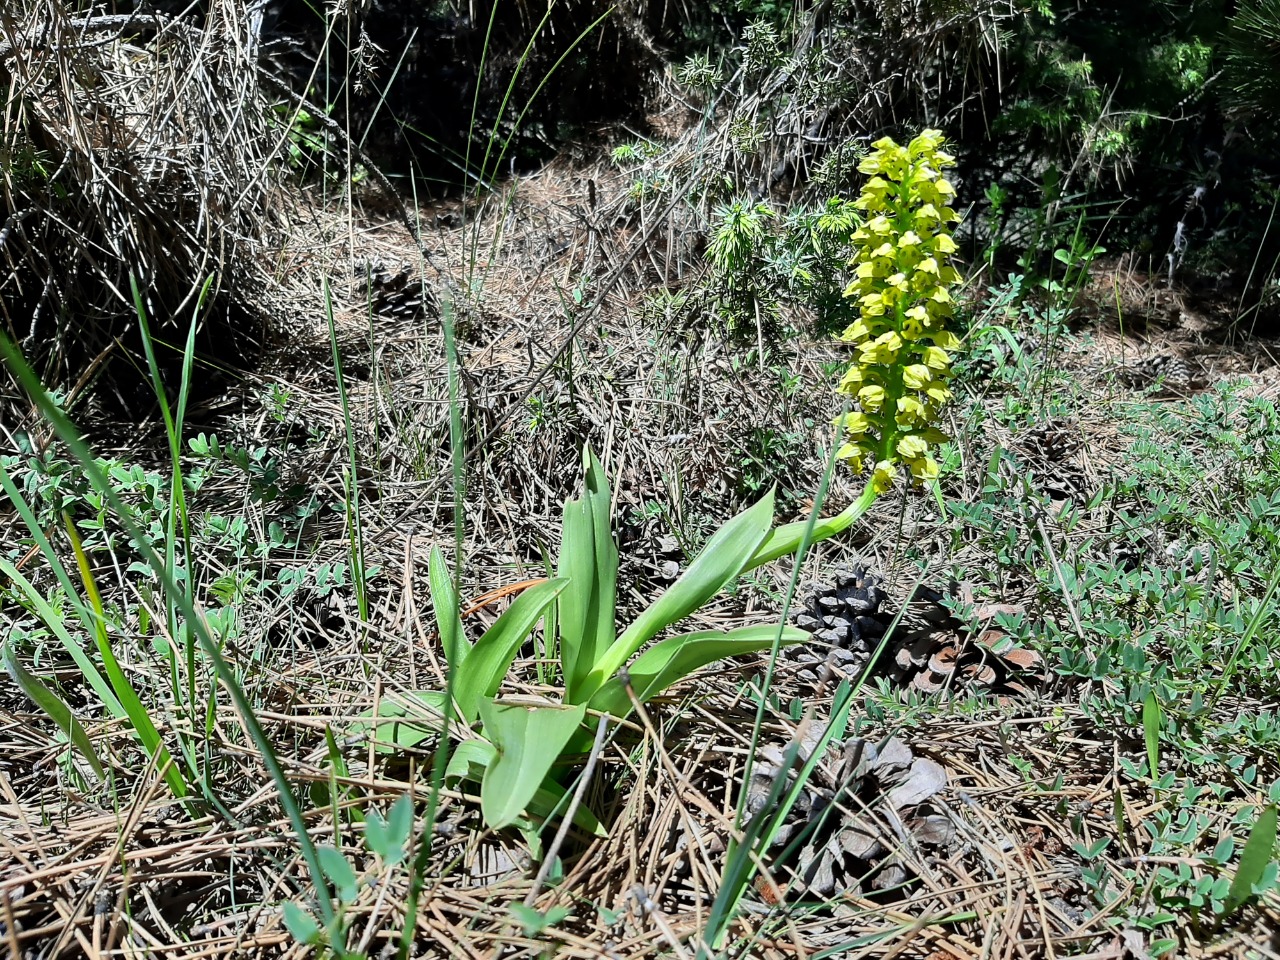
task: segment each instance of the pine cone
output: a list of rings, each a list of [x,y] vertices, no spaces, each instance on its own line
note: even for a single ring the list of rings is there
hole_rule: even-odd
[[[357,296],[368,297],[373,314],[381,316],[408,319],[419,319],[426,314],[424,307],[430,307],[435,303],[431,293],[424,285],[413,265],[403,261],[393,273],[380,259],[355,260],[353,271],[357,284]]]
[[[943,604],[943,595],[924,586],[917,589],[875,669],[900,685],[926,692],[972,686],[998,694],[1027,694],[1028,688],[1017,678],[1041,680],[1042,659],[1037,653],[1017,646],[993,621],[997,613],[1020,614],[1021,607],[996,604],[979,605],[974,612],[983,625],[974,636]],[[893,620],[893,614],[882,609],[886,596],[876,577],[860,566],[838,568],[828,582],[810,584],[804,589],[802,608],[793,616],[797,626],[812,633],[815,643],[789,646],[780,651],[780,660],[794,665],[795,675],[818,686],[835,676],[858,678],[866,669]],[[971,594],[964,598],[972,604]]]
[[[823,898],[842,893],[893,887],[907,880],[908,869],[896,852],[902,848],[902,830],[909,832],[917,845],[943,854],[956,834],[950,820],[927,805],[947,784],[946,770],[932,759],[916,757],[906,745],[894,737],[879,745],[857,738],[831,745],[830,763],[818,765],[774,837],[772,849],[781,852],[805,831],[809,832],[789,861],[773,865],[774,878],[784,882],[785,891]],[[783,771],[786,751],[772,745],[763,749],[748,788],[748,810],[752,816],[767,816],[770,798]],[[807,759],[824,731],[816,728],[798,745],[794,767],[786,772],[789,790],[799,768]],[[761,891],[767,898],[773,890],[762,887]]]
[[[1018,646],[994,621],[997,614],[1015,615],[1024,612],[1020,606],[1004,604],[983,604],[975,606],[974,614],[981,625],[974,634],[942,604],[943,595],[922,586],[917,590],[892,642],[896,652],[886,671],[893,680],[923,692],[952,691],[968,686],[999,695],[1025,695],[1030,692],[1023,680],[1042,680],[1043,661],[1038,653]],[[967,587],[960,593],[967,602],[972,603],[971,591]]]
[[[881,607],[886,597],[875,576],[861,566],[836,568],[827,582],[809,583],[803,591],[801,608],[794,613],[794,621],[798,627],[812,633],[815,643],[784,647],[781,658],[796,665],[796,675],[816,685],[826,682],[836,672],[847,677],[856,677],[863,672],[884,636],[890,619],[881,616]]]
[[[1073,420],[1051,419],[1027,429],[1019,439],[1021,444],[1026,451],[1047,462],[1054,463],[1062,462],[1071,458],[1081,447],[1081,441]]]
[[[992,336],[985,339],[964,356],[963,365],[965,371],[978,379],[988,379],[1004,367],[1012,366],[1022,357],[1032,356],[1040,352],[1044,342],[1041,337],[1016,331],[1013,335],[1017,347],[1016,352],[1004,337]]]
[[[1192,387],[1196,381],[1196,377],[1190,365],[1181,357],[1169,354],[1155,354],[1135,361],[1122,367],[1118,374],[1118,380],[1128,386],[1138,388],[1150,386],[1158,386],[1167,391],[1180,391]]]

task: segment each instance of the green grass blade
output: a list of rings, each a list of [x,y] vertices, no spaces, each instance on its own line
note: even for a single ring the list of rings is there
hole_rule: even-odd
[[[64,564],[38,523],[34,513],[4,467],[0,463],[0,484],[17,510],[31,537],[39,548],[84,626],[91,634],[94,630],[95,616],[79,598],[77,587],[67,572]],[[61,624],[61,618],[55,614],[51,615]],[[59,637],[67,634],[64,629]]]
[[[322,285],[336,383],[343,415],[348,455],[346,489],[346,500],[348,512],[348,537],[353,581],[356,593],[357,607],[361,621],[368,623],[368,603],[364,559],[364,546],[359,485],[358,462],[353,424],[348,393],[342,368],[333,309],[331,292],[326,277]]]
[[[1243,848],[1238,868],[1230,886],[1227,898],[1224,904],[1224,915],[1229,916],[1237,911],[1251,896],[1253,887],[1259,880],[1272,858],[1277,838],[1277,807],[1273,804],[1265,808],[1252,828]]]
[[[1271,601],[1280,585],[1280,569],[1277,569],[1258,605],[1257,609],[1237,643],[1221,675],[1211,703],[1215,704],[1234,675],[1236,664],[1241,653],[1251,645],[1254,639],[1271,612],[1272,606]]]
[[[409,886],[404,905],[405,921],[401,929],[396,951],[397,960],[408,960],[415,940],[418,917],[418,905],[427,881],[426,875],[431,861],[433,846],[430,840],[450,757],[451,744],[446,734],[453,720],[453,692],[460,672],[450,666],[447,673],[443,715],[438,728],[441,734],[432,762],[431,785],[423,820],[425,838],[417,846],[410,869]],[[465,486],[465,450],[460,397],[459,362],[452,301],[444,296],[441,303],[440,321],[444,339],[449,401],[449,446],[452,478],[454,570],[453,595],[458,596],[463,561]]]
[[[94,634],[98,650],[107,678],[124,710],[130,725],[148,755],[156,760],[157,766],[175,797],[184,798],[188,795],[188,786],[182,772],[175,762],[144,704],[117,661],[108,634],[103,604],[86,554],[70,517],[64,513],[63,518],[74,552],[86,595],[96,616]]]
[[[82,676],[112,716],[121,719],[126,718],[126,712],[106,679],[96,665],[66,629],[61,616],[15,566],[5,559],[0,557],[0,572],[22,591],[34,608],[37,615],[45,625],[60,641],[79,669]],[[78,602],[72,594],[73,602]]]
[[[184,617],[192,624],[198,638],[220,681],[228,690],[239,714],[273,781],[318,894],[317,901],[326,925],[333,921],[335,914],[328,887],[305,819],[292,793],[286,775],[231,666],[226,660],[199,610],[183,591],[150,543],[128,507],[113,488],[78,431],[47,393],[13,341],[0,330],[0,355],[62,441],[85,470],[90,482],[101,492],[143,558],[156,575],[167,595],[175,599]]]
[[[205,282],[196,301],[183,352],[177,411],[172,411],[156,354],[147,314],[135,276],[130,275],[130,284],[153,389],[166,429],[171,461],[168,515],[165,519],[165,563],[170,570],[176,570],[179,546],[181,550],[183,567],[189,574],[183,582],[188,597],[194,597],[194,586],[189,514],[182,471],[183,425],[189,393],[199,315],[214,281],[212,274]],[[165,605],[169,636],[181,639],[186,684],[184,689],[175,667],[172,674],[175,702],[184,705],[193,722],[198,714],[198,669],[195,638],[190,624],[182,621],[175,603],[168,601]],[[204,745],[204,764],[200,763],[197,746],[190,737],[179,737],[189,768],[202,778],[207,794],[211,789],[209,781],[210,751],[208,741]],[[216,688],[211,686],[206,714],[215,708]]]
[[[1146,750],[1150,772],[1153,782],[1159,779],[1159,743],[1160,733],[1163,721],[1163,712],[1153,688],[1145,698],[1142,711],[1142,720]]]
[[[106,780],[105,771],[83,727],[70,708],[55,692],[23,667],[15,657],[8,642],[0,644],[0,662],[26,696],[30,699],[53,720],[89,764],[100,781]]]

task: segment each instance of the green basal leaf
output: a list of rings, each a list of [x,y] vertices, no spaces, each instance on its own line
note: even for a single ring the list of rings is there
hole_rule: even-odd
[[[783,525],[773,529],[743,569],[748,571],[779,558],[793,554],[800,548],[809,520],[805,520]],[[811,543],[817,543],[837,535],[850,527],[870,508],[877,495],[873,486],[868,484],[862,495],[852,504],[834,517],[818,519],[814,526]]]
[[[477,719],[479,703],[495,695],[509,667],[550,604],[566,589],[567,581],[563,579],[543,581],[521,593],[477,642],[468,656],[466,668],[454,677],[454,695],[460,714],[467,723],[472,723]]]
[[[28,672],[18,661],[8,643],[0,644],[0,662],[26,696],[50,717],[89,764],[99,781],[106,779],[104,769],[84,729],[70,708],[57,694],[34,675]]]
[[[534,798],[565,746],[585,719],[586,706],[528,705],[481,700],[479,709],[485,735],[497,749],[497,758],[486,768],[481,785],[481,810],[486,823],[493,829],[500,829],[514,822]]]
[[[1252,828],[1242,851],[1239,865],[1230,885],[1224,906],[1224,915],[1229,916],[1238,910],[1252,895],[1253,888],[1263,876],[1272,858],[1277,838],[1277,808],[1274,804],[1265,808]]]
[[[484,772],[497,757],[497,751],[493,744],[481,739],[468,739],[458,744],[451,753],[445,774],[446,781],[451,782],[466,780],[479,783],[483,776]]]
[[[562,817],[568,809],[569,803],[568,791],[553,780],[544,780],[527,807],[527,812],[532,816],[544,821]],[[607,836],[607,831],[593,812],[582,803],[574,811],[572,821],[575,826],[597,837]]]
[[[558,602],[560,655],[568,702],[578,702],[580,688],[592,672],[601,656],[615,640],[616,594],[618,555],[611,531],[611,494],[607,478],[596,456],[589,449],[584,451],[584,498],[566,502],[563,516],[561,552],[558,573],[570,583]]]
[[[703,550],[679,579],[660,597],[616,640],[596,666],[579,696],[590,697],[621,668],[643,645],[663,630],[697,610],[734,580],[750,561],[768,534],[773,514],[773,494],[771,490],[764,498],[729,521],[709,539]]]
[[[771,649],[781,629],[783,646],[808,641],[811,635],[796,628],[773,624],[747,627],[727,632],[703,631],[671,637],[656,644],[639,656],[627,670],[632,688],[641,703],[705,666],[722,659]],[[614,676],[590,700],[591,709],[624,718],[631,710],[632,706],[623,683]]]
[[[431,550],[428,566],[429,586],[437,629],[448,665],[454,672],[461,669],[471,648],[467,640],[460,616],[459,601],[442,552],[438,546]]]
[[[376,711],[367,711],[349,728],[348,735],[372,742],[376,751],[384,754],[415,747],[424,741],[438,735],[444,720],[446,697],[443,691],[411,691],[405,695],[406,699],[385,699],[380,702]]]
[[[469,739],[459,744],[451,754],[445,780],[452,782],[463,780],[481,784],[486,769],[497,758],[497,750],[490,742],[480,739]],[[525,808],[529,815],[544,821],[563,814],[569,807],[567,791],[553,780],[545,779]],[[579,805],[573,815],[573,823],[581,829],[596,836],[604,837],[607,833],[594,813],[583,805]]]

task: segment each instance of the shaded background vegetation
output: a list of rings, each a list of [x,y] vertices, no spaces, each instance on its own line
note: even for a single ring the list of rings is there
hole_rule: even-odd
[[[1275,117],[1280,59],[1280,5],[1273,0],[1186,3],[959,0],[828,0],[795,4],[754,0],[610,5],[601,0],[397,3],[369,0],[332,10],[297,0],[271,0],[256,16],[227,17],[234,4],[164,2],[155,6],[239,50],[236,100],[260,98],[251,110],[206,121],[241,126],[231,134],[243,171],[262,167],[261,132],[294,112],[264,80],[279,77],[335,122],[412,197],[443,196],[535,166],[571,144],[585,155],[623,143],[633,131],[669,142],[672,130],[648,122],[673,77],[699,131],[718,126],[727,138],[713,200],[747,194],[787,203],[817,203],[852,190],[856,159],[875,137],[939,125],[955,141],[963,196],[977,200],[969,218],[969,259],[1029,267],[1075,237],[1098,241],[1172,280],[1202,281],[1271,317],[1279,231],[1273,228],[1280,160]],[[90,253],[83,239],[118,233],[103,210],[79,203],[112,175],[83,143],[70,153],[30,109],[37,75],[0,69],[12,119],[4,133],[5,325],[18,339],[29,338],[32,314],[59,317],[49,348],[48,376],[74,383],[89,362],[133,323],[125,263],[140,250],[182,247],[159,237]],[[245,322],[250,296],[234,296],[228,278],[245,264],[230,237],[259,235],[265,223],[244,220],[249,192],[216,205],[225,248],[216,265],[214,313],[205,324],[231,324],[231,343],[252,343],[259,321]],[[130,3],[65,5],[30,0],[5,15],[11,55],[41,23],[68,30],[75,16],[128,12]],[[186,304],[208,266],[183,257],[150,267],[143,293],[161,317]],[[305,110],[293,118],[295,152],[316,161],[339,149],[330,130]],[[67,77],[109,70],[93,48],[82,47],[51,67]],[[197,222],[217,187],[193,167],[187,217]],[[170,181],[151,184],[161,198],[175,194]],[[89,283],[71,282],[90,260]],[[86,162],[59,165],[59,152]]]

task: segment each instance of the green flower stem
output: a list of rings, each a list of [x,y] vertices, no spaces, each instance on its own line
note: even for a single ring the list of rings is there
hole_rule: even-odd
[[[794,553],[799,547],[809,522],[805,520],[779,526],[772,530],[745,567],[743,573],[786,555]],[[811,542],[815,543],[835,536],[849,528],[867,511],[879,495],[872,483],[868,483],[861,496],[842,512],[832,517],[818,520],[814,528]]]

